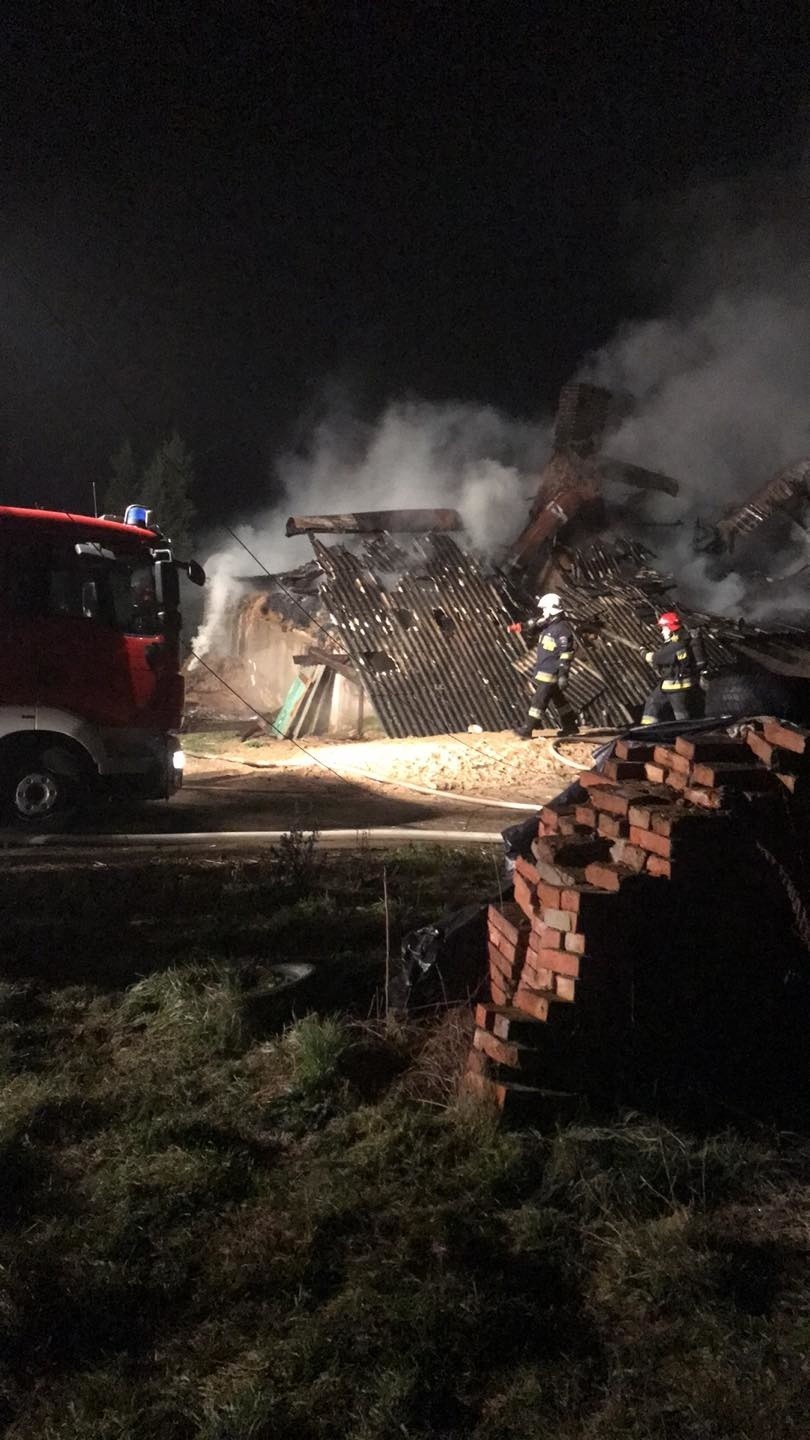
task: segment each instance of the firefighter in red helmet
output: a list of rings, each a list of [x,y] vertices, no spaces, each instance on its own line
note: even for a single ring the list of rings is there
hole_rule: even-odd
[[[664,642],[658,650],[645,652],[645,661],[663,675],[661,680],[648,696],[644,703],[641,725],[650,725],[666,719],[684,720],[695,717],[701,709],[700,672],[702,668],[695,653],[695,644],[675,611],[667,611],[658,616],[657,622]]]

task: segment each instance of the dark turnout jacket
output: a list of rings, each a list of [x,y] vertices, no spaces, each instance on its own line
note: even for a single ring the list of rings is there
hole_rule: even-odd
[[[565,681],[573,657],[575,642],[571,622],[564,616],[557,616],[537,627],[532,627],[537,636],[538,644],[534,680],[539,683],[556,681],[561,678]]]
[[[664,672],[661,684],[662,691],[676,691],[690,688],[698,682],[698,666],[695,656],[691,638],[688,633],[682,630],[657,650],[649,653],[650,664],[660,672]]]

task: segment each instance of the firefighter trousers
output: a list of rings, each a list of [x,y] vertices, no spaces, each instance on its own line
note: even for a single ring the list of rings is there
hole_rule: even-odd
[[[528,711],[527,729],[540,728],[549,704],[553,702],[558,713],[562,727],[566,729],[577,729],[577,722],[575,712],[558,684],[556,680],[538,682]]]
[[[652,724],[672,718],[677,721],[698,718],[701,710],[702,693],[697,685],[678,690],[665,690],[660,683],[650,694],[644,702],[641,725]]]

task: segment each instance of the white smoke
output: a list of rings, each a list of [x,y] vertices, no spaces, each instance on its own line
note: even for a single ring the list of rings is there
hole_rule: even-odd
[[[233,524],[244,545],[223,533],[212,538],[213,551],[206,561],[209,589],[204,622],[192,644],[197,653],[212,653],[227,645],[227,622],[239,587],[234,577],[287,571],[313,558],[307,537],[285,538],[285,525],[289,514],[313,514],[416,507],[458,509],[472,545],[490,555],[496,555],[523,527],[539,473],[548,455],[551,438],[550,424],[515,421],[492,408],[459,403],[443,405],[411,400],[390,404],[375,424],[363,424],[347,413],[331,415],[317,424],[305,454],[282,455],[276,467],[284,498],[247,524]]]
[[[632,396],[633,407],[605,446],[612,456],[669,474],[682,484],[678,500],[657,503],[658,519],[681,521],[680,528],[650,532],[660,566],[676,575],[682,601],[715,613],[764,621],[786,609],[785,589],[771,599],[767,592],[753,599],[750,579],[733,571],[719,578],[716,564],[694,553],[694,520],[716,521],[729,506],[743,502],[784,467],[810,453],[810,274],[806,245],[810,216],[809,168],[806,163],[794,175],[762,176],[696,190],[670,204],[668,216],[657,216],[659,258],[669,250],[678,253],[678,275],[665,315],[622,326],[606,345],[585,359],[579,377]],[[769,572],[796,562],[795,546],[780,544],[779,553],[765,556]],[[797,578],[796,608],[808,612],[805,577]]]
[[[807,164],[790,176],[764,176],[690,192],[656,216],[656,267],[673,277],[659,315],[622,326],[608,343],[585,359],[578,377],[630,395],[635,403],[606,446],[611,456],[671,475],[682,484],[676,501],[652,495],[645,505],[647,518],[660,523],[648,533],[660,567],[676,575],[683,602],[711,612],[765,619],[776,603],[766,594],[753,603],[747,578],[733,573],[719,577],[714,563],[694,554],[693,534],[695,518],[714,521],[730,503],[742,501],[784,466],[810,453],[810,276],[806,238],[810,230],[810,189]],[[488,407],[408,401],[390,404],[376,424],[363,424],[340,407],[314,428],[306,453],[281,457],[276,474],[286,497],[246,525],[234,525],[259,562],[228,536],[221,536],[207,565],[212,578],[205,623],[195,643],[204,649],[215,647],[234,594],[233,576],[289,570],[312,556],[307,539],[285,539],[284,528],[288,514],[435,506],[458,508],[473,545],[493,555],[523,528],[536,479],[550,449],[551,424],[518,422]],[[804,604],[805,579],[797,575],[796,604]],[[783,586],[777,604],[786,604]]]

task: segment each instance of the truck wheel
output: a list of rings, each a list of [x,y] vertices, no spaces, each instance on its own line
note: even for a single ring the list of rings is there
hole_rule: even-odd
[[[33,831],[59,830],[67,826],[75,808],[77,797],[77,778],[68,772],[70,767],[54,766],[50,756],[32,754],[13,763],[8,772],[5,788],[5,808],[10,814],[12,824],[17,828]]]

